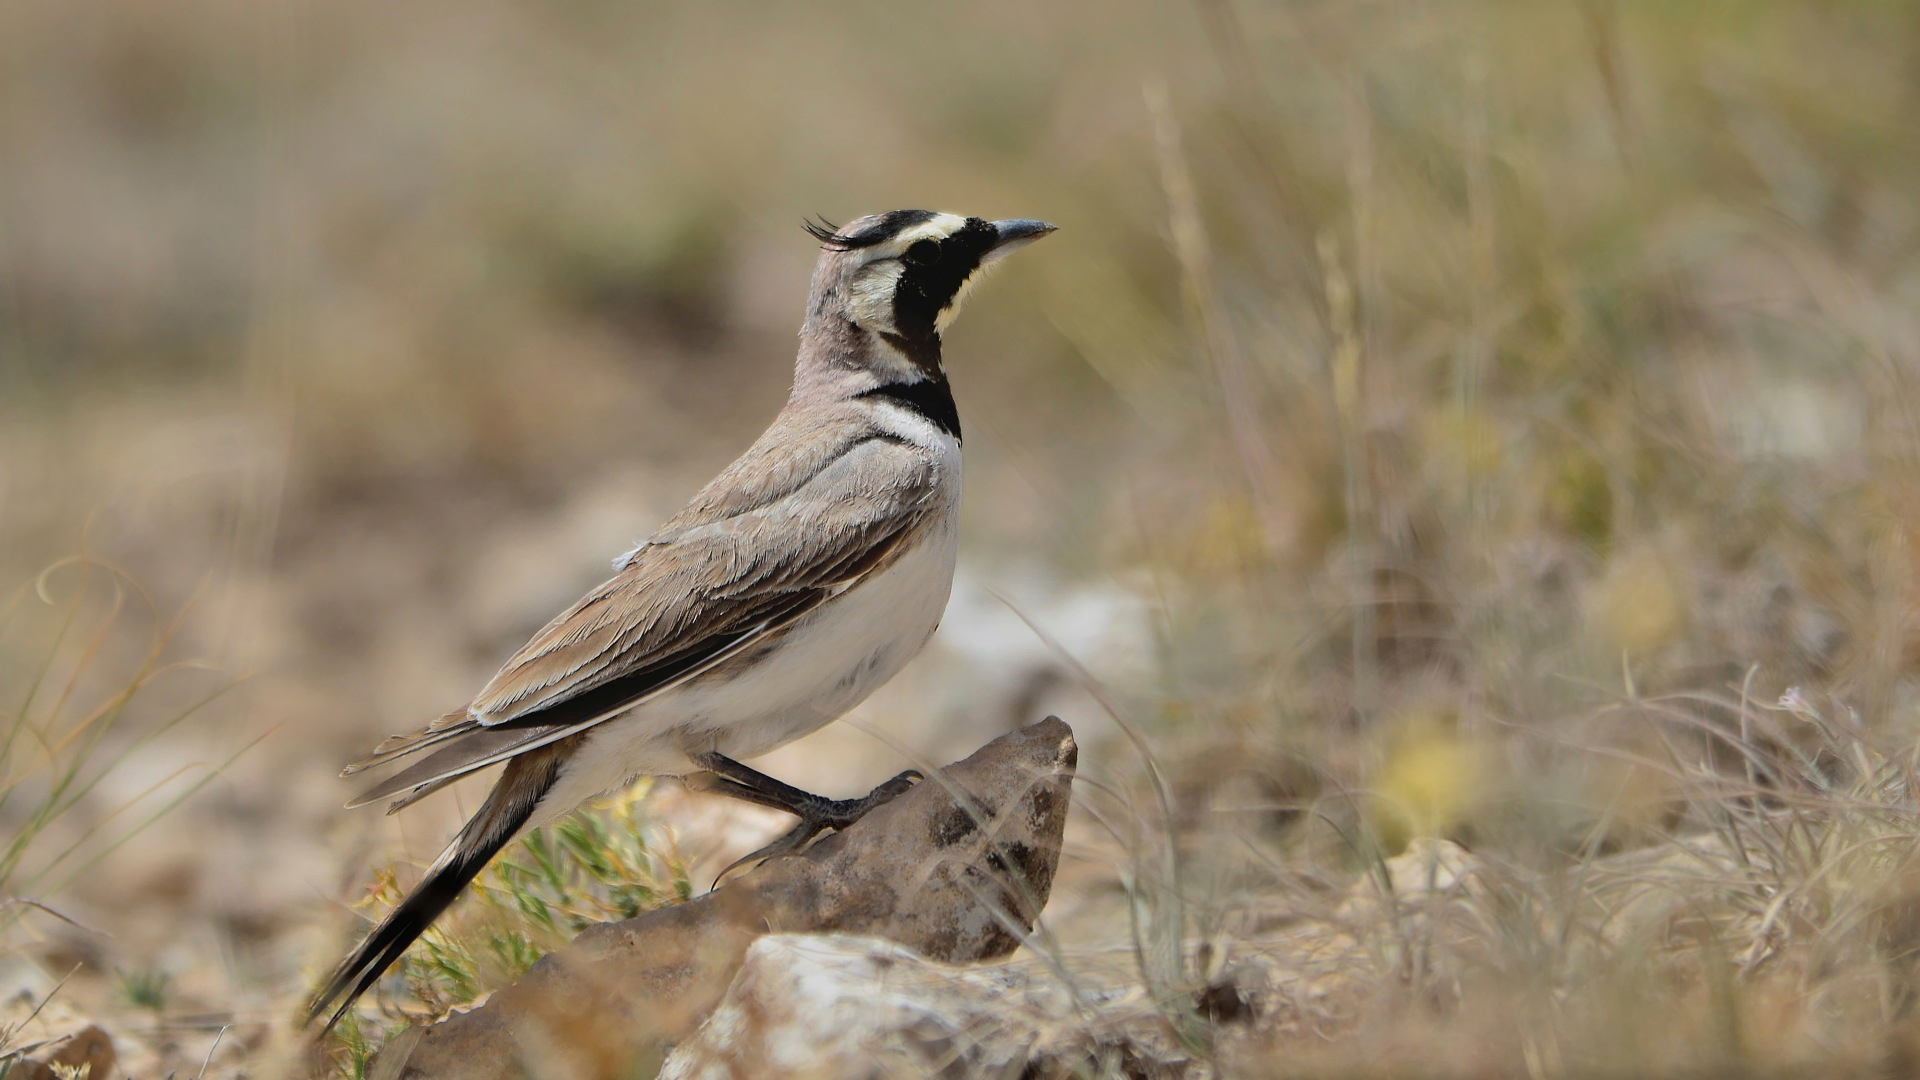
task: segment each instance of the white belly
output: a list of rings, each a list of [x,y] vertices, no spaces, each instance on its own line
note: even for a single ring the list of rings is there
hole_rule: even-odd
[[[696,680],[592,728],[585,743],[573,757],[530,825],[560,817],[585,800],[643,775],[679,775],[699,770],[688,755],[713,750],[737,760],[755,757],[816,730],[853,708],[899,671],[923,647],[937,627],[949,597],[957,555],[957,523],[951,513],[935,532],[898,560],[825,605],[785,634],[779,647],[730,677]]]
[[[950,523],[890,566],[824,606],[786,635],[781,647],[739,678],[713,687],[692,687],[686,703],[698,711],[685,730],[691,745],[710,743],[712,749],[735,759],[753,758],[816,730],[852,709],[898,672],[924,646],[937,627],[949,598],[955,566],[956,536]]]

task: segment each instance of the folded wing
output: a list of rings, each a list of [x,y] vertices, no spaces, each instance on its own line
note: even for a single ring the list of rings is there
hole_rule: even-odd
[[[622,570],[553,620],[512,656],[467,709],[447,715],[417,734],[388,740],[346,774],[429,749],[432,754],[353,799],[350,807],[401,794],[391,812],[460,777],[574,734],[700,676],[785,629],[892,560],[936,506],[937,467],[925,451],[886,436],[842,438],[840,452],[807,478],[753,506],[732,506],[712,515],[681,515],[637,551]]]

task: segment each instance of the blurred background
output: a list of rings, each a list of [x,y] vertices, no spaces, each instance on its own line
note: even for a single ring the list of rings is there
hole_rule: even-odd
[[[1085,772],[1108,785],[1076,823],[1051,916],[1065,942],[1126,943],[1129,899],[1159,896],[1162,933],[1233,936],[1281,902],[1435,836],[1539,874],[1681,834],[1709,818],[1701,777],[1791,789],[1754,760],[1784,754],[1814,791],[1881,790],[1867,756],[1806,740],[1832,729],[1900,757],[1914,743],[1920,469],[1920,6],[1898,2],[1204,0],[1083,4],[451,3],[16,0],[0,7],[0,653],[0,892],[4,922],[6,993],[63,989],[88,1015],[118,1012],[153,1066],[198,1058],[228,1024],[227,1056],[249,1054],[347,940],[378,868],[410,881],[479,794],[460,788],[398,818],[341,810],[340,764],[466,700],[499,661],[751,440],[783,401],[814,248],[798,223],[912,206],[1059,224],[977,293],[946,345],[969,455],[961,583],[929,654],[846,723],[766,759],[768,770],[819,791],[858,792],[914,759],[944,761],[1054,710],[1081,732]],[[696,882],[783,825],[661,784],[647,812]],[[1904,853],[1860,880],[1872,895],[1912,866]],[[1879,812],[1909,821],[1904,787]]]

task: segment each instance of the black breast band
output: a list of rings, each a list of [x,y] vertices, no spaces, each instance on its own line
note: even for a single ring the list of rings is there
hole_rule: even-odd
[[[945,375],[910,383],[895,383],[881,386],[857,395],[862,398],[884,398],[902,406],[925,418],[958,441],[962,436],[956,404]]]

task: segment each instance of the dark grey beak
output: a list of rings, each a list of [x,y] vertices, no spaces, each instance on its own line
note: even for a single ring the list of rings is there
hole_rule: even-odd
[[[983,263],[992,262],[1011,252],[1055,231],[1057,227],[1047,222],[1031,219],[1006,219],[991,223],[999,236],[994,245],[983,257]]]

